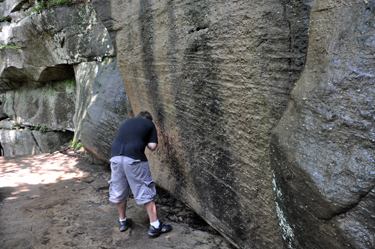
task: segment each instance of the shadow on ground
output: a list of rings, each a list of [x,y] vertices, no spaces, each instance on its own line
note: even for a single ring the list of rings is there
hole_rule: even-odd
[[[157,205],[159,218],[173,225],[173,231],[153,239],[147,237],[147,231],[149,224],[147,215],[143,207],[136,205],[134,199],[129,200],[127,216],[133,219],[133,226],[125,232],[119,232],[117,221],[118,217],[116,207],[108,201],[108,181],[110,177],[110,172],[101,166],[91,164],[85,154],[71,151],[33,156],[23,156],[1,157],[0,162],[0,248],[125,248],[129,249],[138,248],[233,248],[222,236],[217,233],[192,211],[183,204],[172,197],[165,191],[158,189]]]

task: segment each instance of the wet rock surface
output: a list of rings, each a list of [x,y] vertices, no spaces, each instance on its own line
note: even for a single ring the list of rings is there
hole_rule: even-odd
[[[234,249],[231,245],[192,211],[162,190],[158,189],[157,205],[159,218],[164,221],[173,225],[173,230],[154,239],[148,237],[147,232],[149,224],[147,214],[142,206],[136,205],[134,199],[129,199],[127,215],[133,219],[133,226],[124,233],[119,232],[117,221],[118,217],[117,210],[114,205],[108,201],[108,181],[111,173],[102,167],[94,165],[87,161],[89,156],[69,150],[63,153],[43,154],[36,156],[16,156],[0,158],[0,216],[0,244],[1,248],[137,248],[223,248]]]

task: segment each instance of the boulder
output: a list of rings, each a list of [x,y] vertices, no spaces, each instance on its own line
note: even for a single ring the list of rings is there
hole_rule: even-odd
[[[73,132],[46,132],[26,130],[8,130],[0,129],[0,143],[4,149],[4,156],[19,155],[35,155],[43,153],[50,153],[59,150],[61,145],[65,144],[73,138]]]
[[[87,151],[95,158],[108,163],[111,152],[111,145],[117,134],[118,129],[122,122],[128,117],[129,105],[128,100],[121,78],[121,76],[117,68],[115,59],[109,59],[104,62],[86,65],[81,63],[76,69],[77,79],[81,79],[80,90],[81,97],[78,98],[77,104],[83,108],[77,111],[77,121],[75,137],[81,141]],[[92,84],[83,84],[88,82]]]
[[[269,159],[271,131],[277,124],[289,102],[289,95],[303,68],[306,50],[309,19],[312,0],[296,1],[205,1],[201,0],[149,1],[111,0],[107,14],[113,17],[112,27],[121,27],[116,32],[118,67],[134,111],[148,110],[153,115],[159,136],[159,146],[157,152],[148,154],[156,182],[187,204],[234,244],[241,248],[282,248],[282,238],[277,219],[272,186],[272,173]]]
[[[13,107],[17,117],[16,120],[19,125],[24,126],[39,126],[46,127],[51,130],[74,131],[73,117],[75,112],[76,92],[76,83],[74,78],[61,81],[55,81],[42,87],[34,89],[25,86],[15,91]]]
[[[0,93],[0,98],[2,103],[1,105],[2,107],[3,115],[11,119],[15,118],[14,103],[14,95],[15,95],[13,91],[8,91],[8,92],[1,94]]]
[[[23,5],[25,1],[23,0],[4,0],[0,2],[0,18],[2,19],[8,16],[13,12],[15,12],[21,10]]]
[[[60,150],[62,146],[72,140],[73,138],[74,133],[69,131],[63,132],[60,131],[46,132],[37,131],[33,130],[31,132],[36,144],[37,144],[40,149],[42,153],[52,153]]]
[[[12,22],[3,27],[0,33],[0,43],[7,44],[1,51],[0,56],[0,92],[16,89],[26,83],[30,85],[39,87],[41,83],[58,80],[70,79],[74,75],[74,71],[71,65],[87,61],[100,61],[105,57],[114,56],[114,49],[112,45],[111,39],[106,29],[97,17],[96,13],[91,4],[78,4],[71,6],[57,6],[44,10],[39,13],[35,12],[31,15],[24,18],[18,22]]]
[[[7,120],[1,120],[0,123],[0,129],[7,129],[12,130],[14,127],[15,126],[17,125],[16,121],[12,120],[11,120],[5,119]]]
[[[3,97],[5,97],[3,93],[1,96],[0,94],[0,122],[5,119],[9,117],[4,112],[4,110],[5,98]]]
[[[306,66],[291,95],[292,100],[286,112],[273,132],[271,156],[271,164],[275,175],[274,184],[278,214],[280,219],[286,244],[289,248],[374,248],[375,220],[374,198],[375,174],[375,138],[374,134],[375,78],[373,73],[375,46],[374,40],[375,34],[374,22],[375,6],[374,1],[341,1],[317,0],[312,11]]]
[[[56,6],[36,12],[30,12],[30,6],[35,4],[35,0],[27,4],[22,1],[15,7],[11,7],[10,0],[5,3],[0,3],[0,12],[2,7],[9,17],[7,22],[3,22],[0,32],[0,103],[1,116],[0,127],[4,129],[12,129],[16,126],[47,130],[51,132],[70,131],[75,131],[74,141],[84,140],[85,149],[95,158],[107,161],[110,154],[110,145],[120,124],[127,116],[127,97],[116,64],[114,48],[109,33],[98,17],[92,5],[88,3]],[[26,145],[27,143],[16,143],[7,138],[8,152],[16,144]],[[32,137],[29,133],[22,130],[13,132],[22,137]],[[52,151],[55,146],[41,142],[46,139],[35,135],[40,147],[44,144],[51,146]],[[39,148],[40,152],[46,152],[47,148]],[[32,153],[27,148],[23,153]],[[82,128],[82,121],[85,117],[85,124]],[[57,147],[61,144],[57,141]]]
[[[82,123],[82,119],[87,115],[87,109],[92,102],[92,87],[94,83],[95,78],[98,73],[98,66],[96,62],[84,62],[74,66],[76,82],[78,83],[76,84],[77,90],[76,88],[77,97],[75,103],[75,113],[73,119],[75,130],[75,141],[79,141],[81,138]]]
[[[117,50],[116,39],[117,31],[122,29],[123,28],[119,25],[120,23],[115,20],[112,15],[111,8],[111,1],[113,0],[92,0],[90,1],[98,16],[103,24],[107,29],[110,35],[114,49],[114,50],[117,55]]]

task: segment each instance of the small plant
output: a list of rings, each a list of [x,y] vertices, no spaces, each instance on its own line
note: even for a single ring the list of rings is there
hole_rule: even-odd
[[[86,1],[78,0],[41,0],[33,10],[33,12],[38,12],[44,9],[54,6],[59,5],[73,3],[84,2]]]
[[[39,129],[39,131],[44,132],[48,131],[48,127],[45,125]]]
[[[72,148],[79,150],[83,148],[83,144],[80,142],[78,142],[78,143],[72,140],[69,142],[69,147]]]
[[[0,50],[5,49],[19,49],[20,51],[21,47],[17,46],[16,47],[13,43],[5,44],[4,44],[0,43]]]
[[[13,124],[13,128],[17,130],[21,129],[21,126],[18,124]]]
[[[33,127],[34,130],[39,131],[41,127],[41,125],[36,125],[38,126]]]
[[[76,149],[79,150],[83,148],[83,144],[80,142],[78,143],[77,144]]]
[[[8,17],[9,19],[8,15],[7,17],[4,17],[0,18],[0,22],[4,22],[8,21]]]

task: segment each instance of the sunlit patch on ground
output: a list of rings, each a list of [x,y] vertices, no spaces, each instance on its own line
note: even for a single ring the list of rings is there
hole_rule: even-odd
[[[132,197],[128,202],[127,215],[133,219],[133,225],[128,231],[121,233],[118,228],[118,215],[115,205],[108,200],[110,171],[101,165],[90,164],[86,154],[72,153],[68,150],[62,153],[45,154],[34,156],[14,156],[0,158],[0,248],[63,248],[67,247],[76,248],[126,248],[130,249],[143,248],[158,248],[163,249],[176,247],[209,249],[210,248],[232,249],[231,245],[220,235],[196,229],[196,227],[204,227],[195,219],[192,211],[186,210],[181,203],[160,190],[157,198],[158,214],[162,221],[172,224],[174,228],[172,232],[151,240],[147,234],[149,223],[147,213],[142,205],[137,205]]]
[[[26,183],[29,185],[32,184],[48,184],[57,182],[59,180],[65,180],[75,178],[80,178],[85,176],[85,173],[76,167],[80,160],[80,158],[73,157],[57,152],[52,154],[44,154],[36,156],[13,156],[0,158],[0,187],[18,187]],[[19,189],[16,191],[28,191],[28,189]]]

